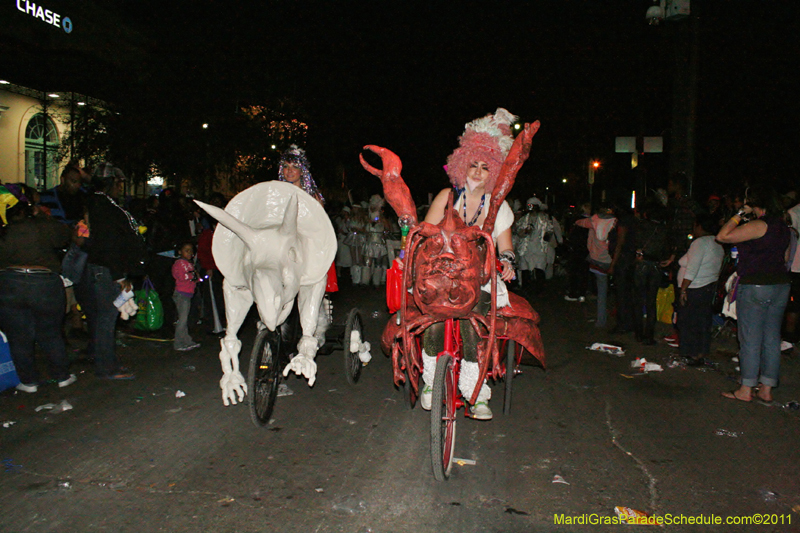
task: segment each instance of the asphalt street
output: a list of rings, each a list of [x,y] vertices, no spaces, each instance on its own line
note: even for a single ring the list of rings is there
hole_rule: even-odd
[[[604,531],[645,526],[585,524],[612,518],[618,505],[676,521],[718,516],[724,525],[670,525],[673,531],[800,531],[800,414],[789,402],[800,401],[800,363],[797,351],[783,356],[782,378],[773,405],[727,400],[719,394],[736,387],[735,341],[726,328],[714,342],[712,364],[698,369],[672,365],[674,350],[662,342],[644,347],[627,335],[616,336],[593,328],[594,301],[565,302],[558,278],[534,304],[539,313],[548,362],[546,371],[528,360],[514,381],[511,414],[502,415],[502,385],[495,386],[493,421],[458,420],[455,456],[475,464],[455,464],[449,481],[435,482],[430,466],[429,413],[409,407],[391,381],[391,363],[379,350],[379,335],[388,318],[381,290],[345,285],[335,297],[334,321],[340,324],[354,306],[361,311],[374,356],[356,385],[347,384],[341,351],[318,357],[318,379],[313,389],[294,375],[285,380],[293,394],[278,398],[270,426],[260,429],[251,422],[247,404],[223,407],[219,386],[218,338],[203,335],[204,325],[194,332],[203,345],[193,352],[173,352],[171,343],[137,338],[121,327],[117,348],[122,362],[138,374],[133,382],[96,380],[89,362],[80,357],[81,342],[70,341],[78,382],[65,389],[45,383],[35,395],[8,390],[0,394],[0,502],[0,532],[20,532],[443,532]],[[253,312],[242,330],[242,367],[246,370],[255,331]],[[662,365],[663,371],[642,374],[630,367],[637,356]],[[596,341],[624,346],[624,357],[586,349]],[[726,520],[775,522],[769,526],[725,525]],[[53,410],[36,408],[49,403],[58,406]],[[65,399],[72,409],[58,411]]]

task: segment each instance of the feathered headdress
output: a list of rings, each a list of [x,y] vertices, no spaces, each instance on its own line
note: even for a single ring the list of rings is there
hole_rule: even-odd
[[[452,184],[459,189],[465,186],[467,171],[472,163],[478,161],[485,161],[489,167],[489,177],[486,184],[486,191],[492,191],[499,175],[500,169],[514,141],[511,131],[511,125],[519,119],[504,108],[498,108],[494,115],[490,114],[466,124],[464,133],[459,139],[459,147],[447,159],[446,171]]]
[[[298,167],[301,171],[301,186],[310,196],[324,200],[310,172],[310,164],[306,156],[306,152],[293,143],[287,150],[283,152],[280,159],[279,174],[280,181],[286,181],[284,174],[284,170],[287,165],[292,165]]]

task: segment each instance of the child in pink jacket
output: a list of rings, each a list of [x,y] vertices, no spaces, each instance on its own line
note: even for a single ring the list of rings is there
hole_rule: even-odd
[[[200,344],[194,341],[188,333],[188,322],[192,299],[194,294],[197,281],[197,274],[192,260],[194,256],[194,245],[188,242],[181,245],[178,251],[178,258],[173,265],[172,274],[175,281],[175,290],[173,294],[173,300],[176,306],[178,318],[175,329],[173,349],[180,351],[187,351],[200,347]]]

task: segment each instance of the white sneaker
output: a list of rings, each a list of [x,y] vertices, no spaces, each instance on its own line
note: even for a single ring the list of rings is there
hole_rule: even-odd
[[[419,402],[422,409],[427,411],[431,410],[432,400],[432,389],[429,385],[424,385],[419,397]]]
[[[472,418],[479,420],[492,420],[493,414],[487,403],[483,401],[478,401],[472,406],[471,410],[471,414]]]
[[[780,351],[782,352],[790,350],[794,348],[793,344],[787,341],[782,340],[781,343],[780,347]]]
[[[58,387],[62,388],[66,387],[76,382],[77,378],[75,374],[71,374],[70,377],[64,380],[58,382]]]
[[[21,383],[15,386],[16,390],[22,391],[28,393],[35,393],[39,390],[37,385],[28,385]]]

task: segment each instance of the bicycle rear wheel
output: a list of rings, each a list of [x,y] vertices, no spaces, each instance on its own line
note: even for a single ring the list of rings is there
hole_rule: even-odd
[[[436,480],[443,481],[449,478],[452,466],[456,432],[456,414],[457,388],[456,363],[453,357],[449,355],[441,355],[437,361],[432,397],[431,420],[431,453],[433,472]]]
[[[363,324],[360,312],[357,308],[353,308],[349,313],[347,318],[343,341],[344,363],[345,376],[349,384],[356,384],[359,380],[362,368],[362,363],[359,357],[358,351],[353,352],[350,347],[352,332],[357,331],[360,342],[364,342],[363,333]]]
[[[247,385],[250,396],[250,411],[251,419],[256,426],[261,427],[268,425],[274,406],[281,377],[280,360],[282,343],[280,333],[263,329],[257,335],[251,355],[249,369]]]

